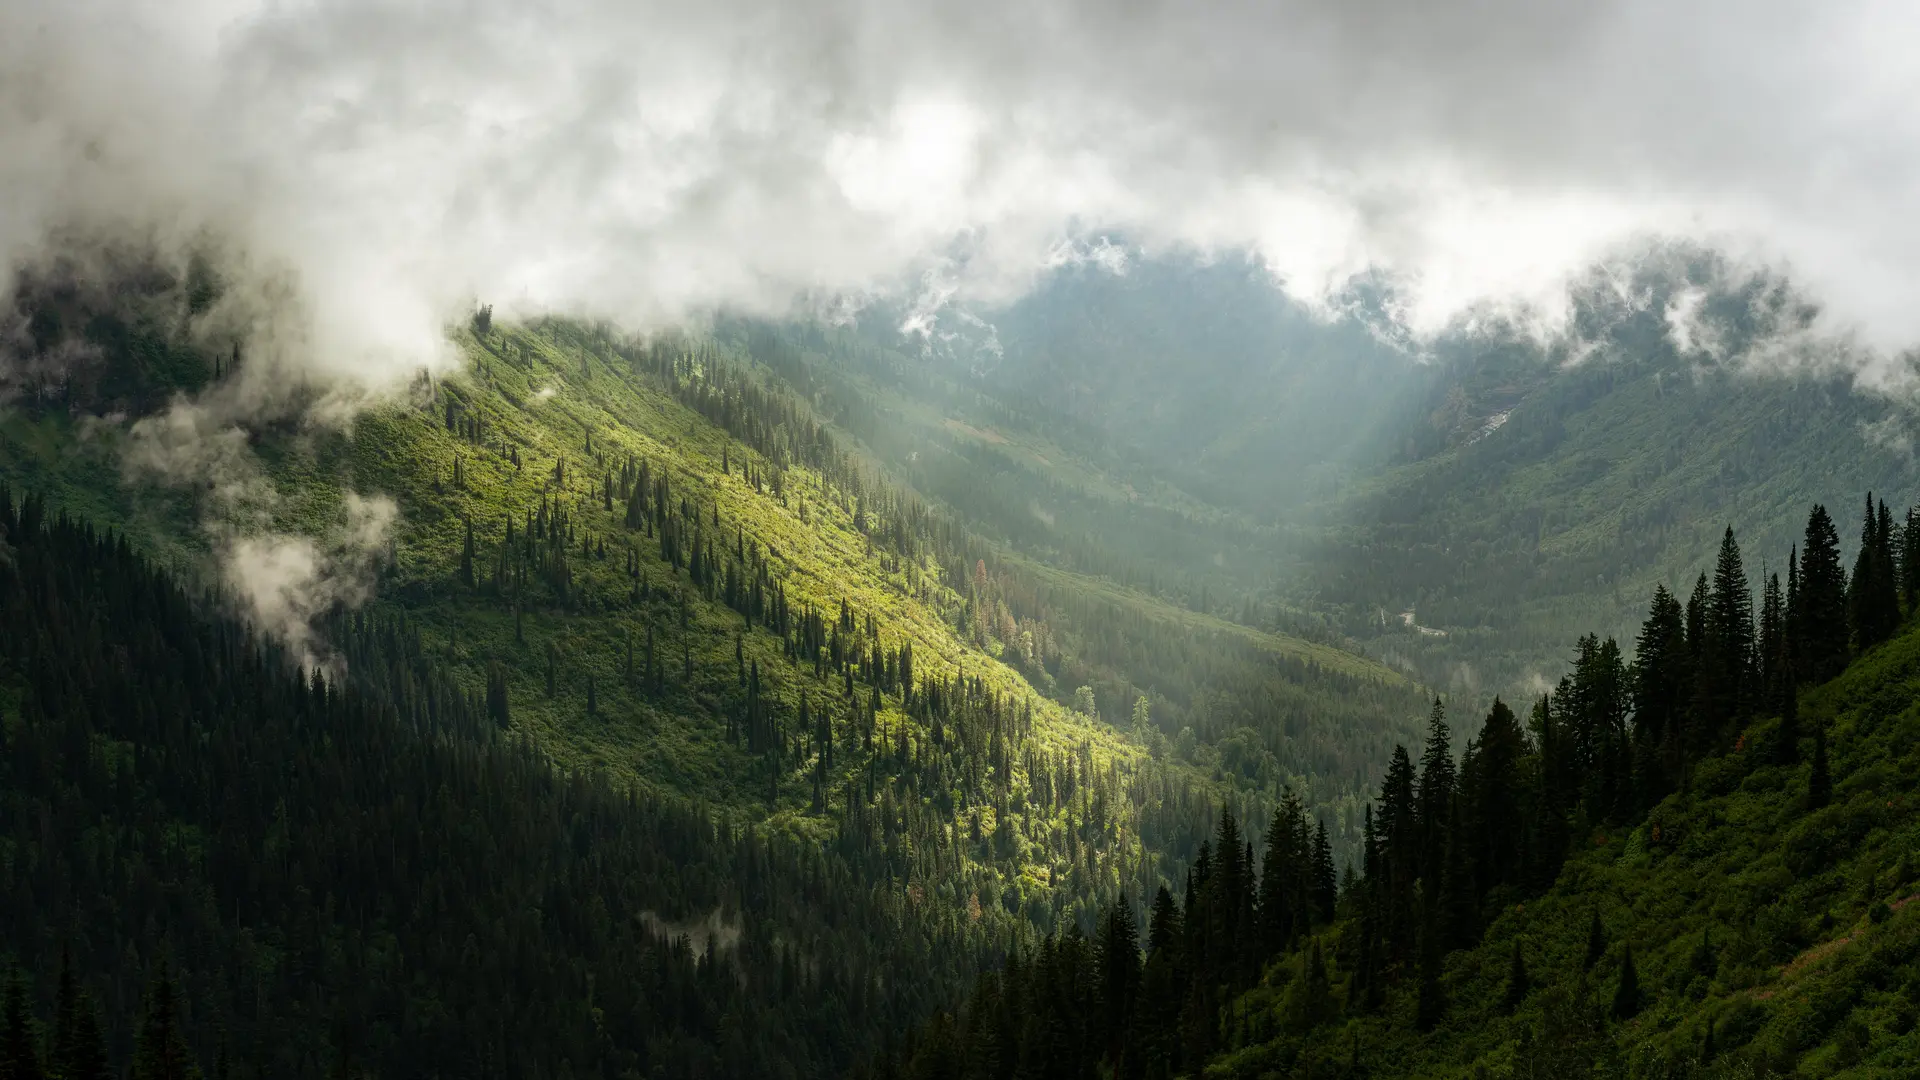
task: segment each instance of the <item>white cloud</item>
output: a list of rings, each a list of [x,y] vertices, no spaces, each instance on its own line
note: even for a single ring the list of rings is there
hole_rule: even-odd
[[[987,301],[1014,296],[1062,251],[1084,251],[1107,231],[1152,247],[1255,248],[1292,293],[1323,304],[1363,269],[1388,274],[1405,321],[1426,333],[1469,311],[1501,311],[1550,324],[1565,314],[1565,287],[1595,261],[1646,234],[1699,238],[1788,272],[1861,347],[1891,352],[1920,340],[1919,72],[1905,58],[1920,9],[1884,3],[1501,0],[1462,7],[1393,0],[1115,5],[1084,0],[948,5],[816,0],[793,4],[468,0],[135,3],[131,0],[19,0],[0,9],[0,266],[57,245],[133,231],[165,249],[217,242],[237,274],[226,320],[273,356],[314,370],[391,378],[438,356],[440,325],[480,296],[511,312],[558,307],[645,326],[720,304],[765,311],[907,288]]]

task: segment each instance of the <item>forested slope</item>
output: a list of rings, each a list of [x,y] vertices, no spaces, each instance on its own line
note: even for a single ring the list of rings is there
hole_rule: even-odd
[[[1920,1066],[1920,977],[1916,796],[1920,798],[1920,625],[1914,624],[1920,560],[1879,504],[1864,518],[1860,554],[1847,574],[1832,519],[1816,507],[1786,577],[1760,581],[1758,607],[1732,532],[1686,602],[1658,591],[1629,657],[1612,639],[1582,638],[1574,668],[1555,689],[1518,713],[1498,701],[1457,759],[1447,718],[1436,709],[1423,753],[1394,752],[1356,864],[1337,884],[1298,808],[1284,804],[1267,827],[1258,864],[1240,823],[1226,815],[1184,892],[1109,910],[1097,934],[1053,937],[980,980],[963,1010],[936,1019],[901,1056],[879,1067],[915,1077],[1116,1076],[1907,1076]]]
[[[183,1076],[158,1065],[198,1063],[218,1076],[833,1076],[935,1000],[1001,939],[991,925],[877,885],[845,854],[734,823],[597,770],[558,768],[523,736],[500,731],[483,696],[463,690],[404,623],[355,618],[356,674],[341,682],[305,676],[281,648],[180,587],[125,542],[0,491],[0,951],[24,972],[9,987],[5,1068],[17,1070],[45,1020],[61,1075],[92,1079],[133,1059],[139,1076]]]
[[[569,766],[597,769],[816,841],[846,845],[890,889],[926,891],[955,908],[1044,929],[1091,914],[1118,893],[1180,876],[1223,798],[1263,813],[1278,782],[1295,782],[1342,838],[1355,838],[1372,743],[1412,728],[1420,693],[1398,675],[1332,648],[1223,625],[1197,635],[1189,615],[1147,594],[1010,559],[943,503],[925,501],[868,456],[797,369],[736,326],[710,335],[633,339],[562,319],[511,327],[482,316],[455,334],[467,362],[444,377],[422,375],[400,400],[371,403],[344,425],[303,422],[298,408],[243,423],[265,525],[295,539],[334,536],[355,496],[391,496],[399,510],[390,544],[372,556],[370,617],[403,626],[458,686],[487,700],[493,721]],[[44,383],[0,421],[0,472],[126,531],[137,544],[193,571],[209,562],[194,475],[171,487],[124,465],[143,435],[91,410],[141,408],[159,393],[90,398],[87,378]],[[218,396],[247,366],[241,352],[160,368],[90,345],[173,391]],[[360,632],[336,617],[308,642],[321,659],[359,666]]]

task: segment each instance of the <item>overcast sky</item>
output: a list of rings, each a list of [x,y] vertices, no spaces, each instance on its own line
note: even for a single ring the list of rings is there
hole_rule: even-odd
[[[1230,3],[837,0],[276,2],[225,0],[12,0],[0,5],[0,256],[8,267],[62,245],[134,228],[169,248],[218,241],[256,293],[300,297],[311,362],[347,370],[401,370],[435,350],[442,321],[476,296],[511,310],[564,309],[650,326],[717,304],[766,309],[934,279],[984,301],[1016,295],[1044,265],[1081,256],[1110,229],[1147,245],[1256,249],[1294,294],[1313,301],[1370,266],[1401,276],[1413,329],[1430,332],[1472,305],[1528,303],[1550,313],[1568,275],[1647,234],[1706,239],[1744,258],[1786,268],[1843,329],[1886,351],[1920,343],[1920,64],[1920,5],[1832,0],[1825,3],[1340,0]]]

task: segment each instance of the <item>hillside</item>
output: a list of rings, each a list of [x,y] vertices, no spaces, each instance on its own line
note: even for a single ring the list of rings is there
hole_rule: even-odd
[[[1380,297],[1356,291],[1338,319],[1321,318],[1285,297],[1259,269],[1231,259],[1209,264],[1170,255],[1134,259],[1123,274],[1085,267],[1062,269],[1012,305],[973,313],[998,350],[961,350],[968,326],[943,322],[902,399],[935,400],[957,425],[943,433],[902,402],[881,415],[914,434],[927,489],[958,492],[976,519],[995,522],[1035,557],[1156,590],[1187,608],[1344,644],[1463,700],[1532,694],[1555,680],[1568,641],[1587,630],[1626,635],[1654,582],[1684,590],[1694,561],[1730,521],[1763,550],[1785,554],[1808,502],[1844,507],[1868,490],[1903,505],[1917,497],[1909,407],[1821,363],[1781,359],[1805,303],[1778,278],[1744,276],[1711,252],[1660,247],[1576,284],[1561,334],[1544,339],[1496,320],[1465,322],[1422,344],[1377,339]],[[865,378],[887,402],[886,327],[869,327],[860,356],[824,347],[821,362]],[[1684,305],[1698,323],[1686,348],[1671,320]]]
[[[1847,584],[1818,513],[1806,533],[1821,554],[1803,560],[1790,606],[1769,582],[1758,617],[1727,600],[1746,590],[1738,547],[1728,534],[1704,600],[1704,622],[1689,622],[1672,599],[1658,599],[1630,660],[1609,641],[1582,639],[1573,671],[1522,718],[1498,701],[1456,761],[1439,713],[1424,753],[1396,753],[1372,813],[1363,861],[1335,884],[1295,810],[1285,805],[1265,832],[1260,866],[1239,858],[1241,827],[1223,816],[1211,857],[1180,898],[1162,893],[1143,914],[1114,908],[1094,935],[1053,938],[980,980],[964,1009],[927,1027],[901,1063],[910,1076],[994,1075],[991,1060],[1050,1060],[1070,1075],[1099,1066],[1120,1075],[1459,1077],[1906,1076],[1920,1064],[1913,971],[1920,952],[1920,871],[1916,871],[1920,642],[1912,579],[1896,574],[1891,528],[1870,537],[1873,554]]]
[[[464,688],[499,697],[503,721],[564,765],[596,769],[819,841],[855,827],[897,887],[923,881],[953,904],[983,903],[1043,928],[1089,915],[1116,889],[1178,879],[1222,797],[1257,810],[1289,779],[1351,840],[1375,742],[1409,729],[1420,695],[1398,675],[1328,647],[1218,624],[1226,648],[1212,647],[1187,614],[1152,597],[1006,558],[854,451],[858,439],[820,423],[790,378],[754,359],[751,341],[726,335],[634,342],[555,319],[528,328],[478,323],[460,334],[468,366],[442,379],[419,378],[405,401],[372,405],[343,427],[264,423],[248,435],[269,529],[322,542],[340,534],[351,494],[395,499],[395,531],[370,562],[368,618],[400,619]],[[210,563],[207,499],[123,468],[138,429],[19,409],[0,422],[1,473],[131,534],[189,571]],[[354,666],[350,625],[336,621],[311,639]],[[1094,803],[1107,818],[1092,850],[1080,843]]]
[[[1699,557],[1729,521],[1778,568],[1813,501],[1837,510],[1849,548],[1859,539],[1853,511],[1863,490],[1903,506],[1919,495],[1911,456],[1874,435],[1902,431],[1907,417],[1897,403],[1857,389],[1842,379],[1766,376],[1686,363],[1655,337],[1638,350],[1620,342],[1565,371],[1537,372],[1529,366],[1484,380],[1463,408],[1477,417],[1504,415],[1502,426],[1354,484],[1323,536],[1301,546],[1293,602],[1318,604],[1375,655],[1397,657],[1428,681],[1461,692],[1518,694],[1552,679],[1567,640],[1588,630],[1625,637],[1640,617],[1639,606],[1656,581],[1677,592],[1688,588]],[[1398,616],[1408,610],[1446,637],[1409,633]],[[1475,385],[1471,373],[1461,372],[1452,386]]]
[[[227,1075],[829,1077],[881,1049],[892,1032],[943,999],[1003,938],[997,922],[876,885],[856,853],[733,823],[689,802],[650,793],[605,770],[558,769],[529,739],[499,732],[491,700],[464,690],[401,621],[356,619],[354,677],[330,682],[299,670],[296,658],[110,535],[0,488],[0,900],[0,952],[8,963],[0,1055],[11,1076],[39,1076],[36,1014],[46,1018],[52,1075],[102,1080],[131,1059],[137,1076]]]

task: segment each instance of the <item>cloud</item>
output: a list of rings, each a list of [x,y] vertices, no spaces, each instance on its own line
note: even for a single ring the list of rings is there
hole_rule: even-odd
[[[228,534],[218,538],[222,578],[253,624],[288,644],[305,668],[340,663],[320,639],[317,626],[321,617],[338,607],[354,608],[372,598],[375,568],[397,516],[396,503],[385,497],[363,498],[349,491],[345,496],[340,523],[323,538],[270,531],[250,534]]]
[[[1876,2],[1486,0],[1469,6],[1362,0],[1261,3],[1059,0],[952,5],[851,0],[682,4],[662,0],[184,1],[159,7],[122,0],[17,0],[0,11],[0,267],[108,236],[135,234],[164,251],[213,247],[234,286],[227,319],[266,353],[319,373],[391,378],[439,355],[441,326],[479,296],[511,312],[561,308],[646,327],[719,305],[774,313],[827,297],[895,292],[993,302],[1020,294],[1060,251],[1094,251],[1105,232],[1154,248],[1255,249],[1296,296],[1324,305],[1366,270],[1393,278],[1397,313],[1416,334],[1488,308],[1563,320],[1568,285],[1594,263],[1647,236],[1686,236],[1785,271],[1863,351],[1896,352],[1920,339],[1919,75],[1902,54],[1920,9]]]
[[[130,481],[156,483],[194,491],[218,577],[242,615],[289,647],[303,667],[337,667],[340,662],[319,635],[320,619],[335,609],[356,607],[372,598],[377,572],[399,512],[390,497],[345,491],[333,521],[316,535],[287,531],[277,524],[283,500],[249,447],[245,421],[254,419],[255,402],[241,384],[228,384],[197,400],[181,399],[157,414],[134,421],[129,428],[123,467]],[[326,421],[338,412],[323,398],[306,410],[305,416]]]

